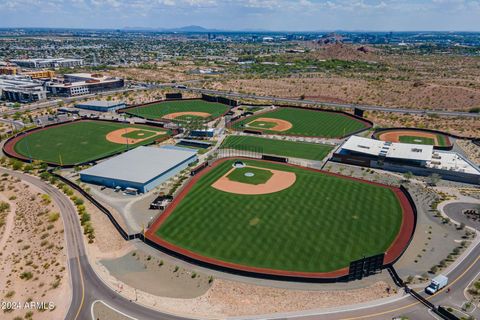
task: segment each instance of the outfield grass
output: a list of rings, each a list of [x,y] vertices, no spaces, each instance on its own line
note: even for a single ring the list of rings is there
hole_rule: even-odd
[[[452,145],[451,144],[449,140],[445,135],[441,134],[437,134],[437,136],[438,146],[443,147]]]
[[[382,131],[376,134],[377,139],[384,140],[385,138],[381,139],[382,136],[387,133],[398,132],[397,134],[402,134],[398,136],[399,142],[413,144],[434,145],[432,146],[444,147],[451,146],[451,143],[447,135],[442,134],[438,133],[432,133],[432,137],[434,135],[436,139],[427,137],[423,137],[416,135],[416,131],[412,130],[408,131],[408,129],[400,129],[398,130],[392,130]]]
[[[403,143],[417,144],[428,145],[433,145],[435,144],[435,140],[431,138],[422,137],[416,136],[410,136],[404,135],[399,137],[399,141]]]
[[[289,188],[277,193],[261,195],[237,195],[216,190],[210,185],[232,168],[233,160],[228,160],[201,177],[156,232],[158,236],[171,243],[196,253],[224,261],[255,267],[304,272],[328,272],[347,267],[351,261],[364,257],[382,253],[391,245],[399,231],[402,220],[402,212],[400,204],[393,191],[382,187],[280,164],[249,160],[243,160],[247,165],[294,172],[296,176],[296,183]]]
[[[339,113],[316,111],[312,110],[289,108],[280,108],[280,109],[246,118],[233,124],[233,128],[237,130],[248,129],[244,126],[258,118],[264,117],[281,119],[288,121],[293,125],[290,130],[279,132],[266,129],[261,131],[268,133],[272,133],[286,135],[294,135],[318,137],[327,137],[332,138],[346,135],[367,127],[365,123]]]
[[[263,184],[267,182],[271,178],[273,174],[271,171],[267,170],[249,167],[242,168],[237,168],[228,175],[227,178],[232,181],[240,182],[254,185]],[[253,176],[248,176],[245,174],[253,174]]]
[[[333,146],[318,144],[269,139],[247,136],[228,136],[224,141],[222,147],[240,150],[257,150],[261,153],[281,156],[298,158],[321,161],[330,153],[333,148]]]
[[[210,119],[219,117],[228,111],[229,107],[227,105],[200,100],[177,100],[173,101],[167,101],[144,106],[140,106],[135,108],[129,109],[126,113],[133,115],[142,117],[153,120],[159,119],[168,114],[178,112],[203,112],[211,114],[211,118]],[[175,120],[189,120],[202,119],[204,118],[193,116],[181,116]]]
[[[82,121],[70,123],[65,125],[57,126],[34,132],[25,136],[15,144],[14,149],[16,152],[28,158],[67,165],[75,164],[90,161],[126,150],[127,150],[127,145],[114,143],[106,140],[106,135],[110,132],[119,129],[129,127],[135,127],[153,131],[164,131],[159,128],[147,126],[118,123],[99,121]],[[130,148],[149,143],[158,137],[156,136],[136,144],[128,146]]]

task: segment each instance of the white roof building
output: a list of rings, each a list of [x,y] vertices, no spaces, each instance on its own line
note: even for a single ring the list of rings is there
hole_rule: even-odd
[[[433,146],[429,145],[422,145],[399,143],[386,142],[357,136],[352,136],[342,145],[342,149],[372,155],[372,156],[389,158],[415,160],[420,161],[430,161],[432,158],[433,150]]]

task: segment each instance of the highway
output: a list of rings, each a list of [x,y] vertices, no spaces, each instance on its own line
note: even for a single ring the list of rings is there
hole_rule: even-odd
[[[60,102],[67,103],[73,102],[90,98],[100,98],[104,96],[108,96],[120,93],[146,89],[142,87],[134,87],[132,88],[126,88],[118,90],[111,91],[99,92],[94,94],[90,94],[63,98],[59,98],[52,100],[48,100],[40,102],[25,104],[18,108],[12,108],[2,112],[0,112],[0,115],[4,116],[7,115],[12,115],[18,112],[34,111],[35,110],[52,107],[57,107]]]
[[[141,86],[112,91],[100,92],[96,94],[92,94],[51,100],[24,105],[17,109],[11,109],[0,113],[0,115],[11,115],[17,112],[31,111],[44,108],[52,107],[56,107],[60,101],[67,103],[73,102],[87,98],[93,98],[112,95],[130,91],[159,89],[164,88],[174,88],[180,91],[189,91],[201,94],[216,95],[237,99],[247,99],[263,101],[269,101],[273,104],[278,103],[297,105],[301,104],[315,106],[322,106],[348,110],[352,110],[356,108],[360,108],[369,111],[378,111],[392,113],[396,113],[418,115],[436,115],[450,117],[459,117],[480,118],[480,113],[473,113],[456,111],[416,109],[404,108],[398,108],[370,105],[364,105],[349,103],[337,103],[322,101],[296,99],[292,98],[285,98],[270,96],[264,96],[252,94],[246,94],[228,91],[223,91],[206,89],[195,87],[178,88],[178,84],[167,83],[163,84],[154,84],[140,83]],[[186,83],[196,83],[200,81],[194,80]]]
[[[270,101],[273,103],[283,103],[295,105],[303,104],[307,105],[322,106],[351,110],[355,108],[359,108],[370,111],[377,111],[393,113],[412,114],[420,114],[435,115],[453,117],[469,117],[480,118],[480,113],[474,113],[454,111],[448,111],[439,109],[437,110],[412,109],[404,108],[395,108],[370,105],[363,105],[348,103],[337,103],[309,100],[305,100],[289,98],[285,98],[270,96],[265,96],[250,94],[246,94],[226,91],[222,91],[199,88],[191,87],[185,88],[177,88],[178,90],[189,91],[211,95],[218,95],[233,98],[238,98],[266,101]],[[164,85],[158,85],[158,87],[171,87],[171,84],[166,84]]]

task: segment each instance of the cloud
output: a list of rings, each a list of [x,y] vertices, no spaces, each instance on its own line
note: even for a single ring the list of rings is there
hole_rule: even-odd
[[[250,28],[266,28],[304,30],[319,30],[331,28],[340,29],[410,29],[414,28],[480,30],[480,0],[5,0],[0,0],[0,26],[31,26],[122,27],[126,25],[134,26],[169,27],[193,24],[201,24],[207,27],[235,29]]]

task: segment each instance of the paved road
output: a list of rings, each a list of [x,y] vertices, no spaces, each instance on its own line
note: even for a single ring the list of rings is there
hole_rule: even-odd
[[[51,107],[58,107],[59,102],[63,101],[63,103],[68,103],[89,98],[100,98],[104,96],[108,96],[120,93],[131,91],[142,90],[147,89],[142,87],[136,87],[132,88],[126,88],[118,90],[111,91],[99,92],[95,94],[92,94],[56,99],[22,105],[21,108],[9,109],[0,113],[1,116],[12,115],[18,112],[32,111],[34,110]]]
[[[350,110],[356,108],[360,108],[366,110],[396,113],[415,114],[423,114],[447,116],[456,117],[460,116],[467,117],[473,117],[480,118],[480,113],[472,113],[455,111],[435,110],[408,109],[404,108],[392,108],[380,106],[352,104],[348,103],[339,103],[325,102],[310,100],[304,100],[288,98],[282,98],[270,96],[263,96],[251,94],[245,94],[233,92],[204,89],[202,88],[189,87],[187,88],[177,88],[178,90],[189,91],[213,95],[219,95],[232,98],[239,98],[271,101],[274,103],[280,102],[293,104],[320,105],[337,108]],[[164,84],[162,85],[158,85],[158,87],[171,87],[171,84]]]
[[[477,230],[480,230],[480,220],[474,221],[466,216],[463,212],[464,210],[471,209],[480,208],[480,200],[476,203],[460,202],[455,202],[445,205],[444,210],[447,215],[456,222],[463,223]]]
[[[67,251],[69,262],[70,275],[73,291],[71,305],[65,319],[70,320],[84,320],[91,319],[91,305],[96,300],[101,300],[105,301],[112,307],[120,311],[130,315],[138,319],[152,319],[179,320],[184,318],[159,312],[134,303],[122,297],[103,283],[91,267],[86,255],[81,228],[75,208],[68,198],[59,190],[37,178],[17,172],[12,171],[0,168],[0,172],[7,172],[12,175],[30,183],[38,187],[46,193],[50,195],[60,208],[62,218],[64,222]]]
[[[455,111],[435,110],[414,109],[400,108],[395,108],[371,105],[363,105],[348,103],[338,103],[296,99],[290,98],[283,98],[271,96],[265,96],[224,91],[206,89],[194,87],[189,87],[185,88],[175,88],[178,90],[214,95],[219,95],[232,98],[239,98],[257,100],[270,101],[275,104],[279,102],[298,105],[299,104],[323,106],[350,110],[356,108],[360,108],[366,110],[410,114],[424,114],[457,117],[459,116],[480,118],[480,113],[472,113]],[[127,91],[146,90],[152,89],[177,87],[178,84],[167,83],[163,84],[146,84],[145,82],[144,86],[123,89],[115,91],[99,92],[101,93],[72,97],[52,100],[25,105],[18,109],[12,109],[0,113],[0,115],[11,115],[18,111],[30,111],[38,109],[57,106],[60,101],[71,102],[88,98],[106,96]],[[198,82],[198,79],[190,82],[193,83]]]
[[[13,129],[18,130],[22,129],[25,125],[24,126],[23,122],[15,120],[3,119],[0,118],[0,122],[1,122],[5,123],[11,127],[8,129]]]
[[[66,196],[57,189],[35,177],[0,168],[0,172],[7,172],[23,180],[35,185],[50,195],[60,208],[65,227],[65,233],[71,280],[73,289],[72,300],[66,319],[91,319],[91,304],[97,300],[103,300],[114,308],[137,319],[186,319],[181,317],[160,312],[141,306],[122,297],[102,282],[91,267],[86,256],[85,248],[82,238],[83,237],[75,208]],[[430,316],[425,308],[412,298],[408,296],[398,301],[382,304],[378,306],[368,306],[364,309],[358,310],[338,310],[329,314],[319,311],[311,315],[288,314],[271,316],[273,318],[312,319],[360,319],[387,319],[401,314],[414,315],[418,319]],[[452,291],[449,295],[443,291],[430,298],[433,303],[438,304],[448,303],[449,299],[453,293],[462,292],[471,280],[476,277],[480,268],[480,245],[475,247],[472,251],[449,276],[451,280],[450,286]]]

